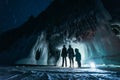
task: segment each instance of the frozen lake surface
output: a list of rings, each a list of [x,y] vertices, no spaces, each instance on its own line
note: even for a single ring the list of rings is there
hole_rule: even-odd
[[[52,66],[46,66],[42,67],[36,66],[15,66],[11,67],[0,67],[0,80],[120,80],[120,68],[110,67],[103,67],[95,69],[87,68],[64,68]]]

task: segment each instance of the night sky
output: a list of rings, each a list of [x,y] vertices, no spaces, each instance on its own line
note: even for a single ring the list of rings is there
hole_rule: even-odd
[[[13,28],[19,26],[19,25],[24,23],[29,17],[30,16],[32,15],[36,17],[39,13],[45,9],[52,1],[53,0],[0,0],[0,29],[1,31],[7,29]]]
[[[29,17],[31,15],[35,16],[35,17],[46,8],[47,8],[47,6],[54,0],[0,0],[0,31],[3,32],[1,31],[17,27],[25,22]],[[114,18],[120,19],[120,15],[119,17],[120,11],[119,6],[120,0],[102,0],[104,3],[105,9],[106,7],[109,12],[113,17]]]

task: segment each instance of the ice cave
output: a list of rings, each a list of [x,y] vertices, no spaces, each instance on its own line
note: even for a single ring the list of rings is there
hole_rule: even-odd
[[[101,1],[102,0],[75,0],[77,1],[71,0],[64,0],[63,2],[60,0],[56,0],[51,4],[50,4],[48,8],[43,11],[40,15],[35,18],[31,18],[24,24],[20,27],[9,31],[1,35],[0,36],[0,43],[2,46],[2,48],[0,48],[0,63],[4,65],[7,64],[18,64],[39,65],[50,65],[61,66],[61,50],[63,45],[67,45],[67,48],[70,43],[73,48],[78,48],[81,54],[82,58],[82,66],[88,65],[91,61],[98,65],[109,65],[113,64],[114,65],[119,65],[120,59],[120,40],[112,31],[111,25],[109,21],[110,19],[111,21],[111,16],[108,12],[104,7]],[[3,40],[7,40],[5,41],[3,43]],[[7,56],[4,58],[2,57]],[[9,42],[6,41],[9,40]],[[87,1],[88,3],[85,2]]]

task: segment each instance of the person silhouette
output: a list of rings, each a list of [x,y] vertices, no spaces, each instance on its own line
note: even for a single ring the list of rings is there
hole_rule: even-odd
[[[74,67],[74,59],[73,61],[74,55],[74,51],[72,47],[70,46],[72,45],[69,45],[68,52],[70,64],[70,67]]]
[[[81,55],[79,51],[80,50],[76,48],[75,51],[76,55],[75,55],[78,66],[79,67],[81,67]]]
[[[62,56],[62,67],[64,67],[64,62],[65,64],[66,68],[67,66],[67,58],[66,60],[67,54],[67,50],[65,45],[63,45],[61,56]]]

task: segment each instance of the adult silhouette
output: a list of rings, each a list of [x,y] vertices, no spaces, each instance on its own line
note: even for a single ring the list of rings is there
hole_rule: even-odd
[[[81,55],[79,51],[80,50],[76,48],[75,51],[76,55],[75,55],[78,66],[79,67],[81,67]]]
[[[69,44],[68,53],[69,57],[68,55],[70,63],[70,67],[74,67],[74,59],[73,61],[74,55],[74,51],[72,47],[71,48],[71,44],[70,46]]]
[[[67,50],[65,45],[63,45],[61,56],[62,56],[62,67],[64,67],[64,62],[65,64],[66,68],[67,66],[67,58],[66,60],[67,54]]]

